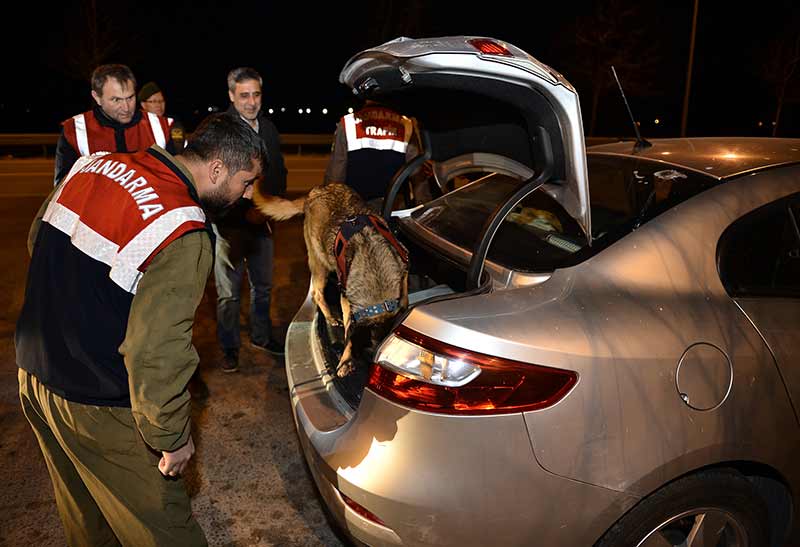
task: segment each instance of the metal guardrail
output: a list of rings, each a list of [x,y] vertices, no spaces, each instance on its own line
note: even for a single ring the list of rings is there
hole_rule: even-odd
[[[57,134],[43,133],[29,133],[27,134],[0,134],[0,146],[26,146],[49,145],[55,145],[59,135]]]
[[[38,146],[42,147],[42,156],[48,156],[48,148],[55,148],[59,137],[59,133],[32,133],[22,134],[0,133],[0,149],[19,148],[25,148]],[[303,134],[285,133],[280,135],[282,146],[296,146],[298,155],[302,154],[302,147],[330,147],[334,136],[330,134]]]
[[[42,146],[42,156],[48,156],[48,149],[56,146],[59,134],[55,133],[34,133],[20,134],[0,133],[0,149],[23,148]],[[280,135],[282,146],[297,146],[297,155],[302,155],[302,147],[330,147],[333,139],[333,134],[307,134],[285,133]],[[615,142],[623,139],[611,137],[586,137],[586,146]]]

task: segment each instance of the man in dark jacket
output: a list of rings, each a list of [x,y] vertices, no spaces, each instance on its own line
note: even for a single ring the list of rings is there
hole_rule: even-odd
[[[241,286],[245,266],[250,284],[250,345],[257,349],[265,350],[278,355],[283,354],[283,344],[274,339],[270,315],[271,291],[274,251],[270,225],[249,199],[240,199],[235,206],[215,222],[216,242],[216,256],[214,273],[218,297],[217,310],[218,339],[223,353],[222,369],[227,372],[237,371],[240,343],[239,320]],[[227,82],[231,106],[226,113],[246,124],[262,138],[269,158],[268,167],[261,182],[266,193],[280,196],[285,193],[287,172],[281,152],[279,134],[274,124],[261,114],[262,78],[253,68],[243,67],[229,71]]]
[[[54,186],[58,185],[69,172],[76,160],[81,156],[86,156],[100,152],[134,152],[146,149],[155,144],[173,154],[174,150],[167,119],[156,114],[142,112],[137,108],[136,95],[136,79],[128,66],[117,64],[99,65],[93,72],[91,78],[91,94],[97,105],[91,110],[74,116],[62,122],[62,131],[56,147]]]

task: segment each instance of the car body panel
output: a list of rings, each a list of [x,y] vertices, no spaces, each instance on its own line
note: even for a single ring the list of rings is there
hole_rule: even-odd
[[[410,328],[459,347],[502,357],[577,371],[580,380],[571,393],[554,407],[525,414],[538,460],[549,472],[641,496],[669,479],[702,465],[729,460],[760,460],[791,476],[792,447],[799,445],[800,434],[786,390],[766,344],[722,287],[714,261],[717,238],[731,220],[771,200],[800,191],[800,166],[762,171],[718,186],[659,216],[588,261],[556,272],[542,285],[443,302],[415,309],[404,322]],[[734,380],[729,398],[716,411],[692,411],[682,400],[674,379],[678,362],[688,347],[703,341],[722,349],[733,364]]]
[[[294,418],[305,457],[324,502],[337,522],[353,539],[371,545],[431,545],[478,546],[490,544],[523,544],[535,538],[549,545],[587,545],[636,502],[638,497],[562,478],[543,470],[534,457],[526,424],[521,414],[480,419],[442,416],[421,412],[412,412],[365,389],[358,411],[351,410],[337,394],[317,347],[315,307],[309,296],[295,317],[287,335],[286,368]],[[345,506],[342,493],[380,517],[388,526],[377,525]],[[482,524],[477,531],[472,525],[478,517]],[[574,507],[571,511],[561,511],[562,506]]]
[[[407,327],[444,344],[492,356],[575,371],[579,379],[568,394],[552,407],[530,412],[483,416],[433,414],[401,406],[366,388],[356,409],[338,393],[318,337],[320,316],[309,293],[287,333],[286,369],[292,408],[304,455],[328,509],[353,539],[371,545],[592,545],[638,501],[678,477],[701,468],[745,462],[767,466],[796,493],[800,479],[794,460],[800,429],[791,398],[800,396],[791,356],[798,329],[798,310],[795,301],[731,299],[720,282],[716,256],[719,236],[738,217],[768,202],[800,190],[799,139],[657,139],[651,147],[635,152],[631,142],[584,148],[578,98],[573,88],[556,72],[509,44],[513,59],[481,55],[462,36],[435,39],[394,41],[358,54],[344,68],[339,79],[355,89],[366,88],[369,79],[391,70],[401,88],[434,73],[508,83],[531,92],[531,100],[545,100],[557,118],[568,172],[560,202],[591,233],[586,153],[618,159],[638,170],[636,157],[703,173],[714,186],[661,213],[573,266],[535,274],[514,271],[486,262],[494,282],[490,293],[449,296],[415,306],[402,322]],[[472,255],[429,231],[413,242],[433,257],[463,265]],[[470,167],[493,150],[476,150],[440,165],[440,174]],[[383,526],[353,511],[343,495],[383,520]],[[501,157],[486,162],[514,174],[523,171]],[[415,222],[411,215],[403,214],[399,225]]]
[[[356,539],[370,545],[437,545],[470,546],[523,544],[534,540],[547,545],[587,545],[637,501],[637,497],[557,477],[536,464],[523,418],[520,414],[482,419],[467,419],[414,412],[381,398],[367,389],[355,417],[338,431],[316,432],[301,394],[295,408],[305,454],[318,485],[339,524]],[[382,519],[387,526],[380,526],[358,516],[336,499],[343,493]],[[474,526],[477,517],[481,526]]]
[[[514,85],[530,91],[527,95],[531,103],[544,101],[554,114],[559,126],[565,162],[565,183],[551,190],[554,194],[560,193],[559,200],[570,215],[577,220],[586,234],[591,234],[591,221],[585,151],[580,105],[576,91],[559,73],[508,42],[501,42],[514,54],[513,58],[482,54],[467,42],[480,37],[460,36],[418,40],[396,40],[362,52],[350,59],[341,72],[340,81],[356,90],[373,75],[389,69],[397,70],[406,85],[413,85],[415,74],[430,76],[435,74],[468,76],[473,79]]]
[[[796,352],[800,338],[800,300],[788,298],[737,298],[736,302],[751,321],[764,339],[774,356],[788,389],[796,416],[800,405],[800,367],[797,362]]]
[[[315,335],[314,318],[316,314],[316,307],[309,289],[306,299],[291,322],[287,332],[285,360],[291,400],[294,407],[302,402],[306,415],[313,418],[312,426],[316,431],[323,432],[331,431],[343,426],[354,413],[335,389],[330,377],[322,365],[325,360],[320,351],[319,338]]]

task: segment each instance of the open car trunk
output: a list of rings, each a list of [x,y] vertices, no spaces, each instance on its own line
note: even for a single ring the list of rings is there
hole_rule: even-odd
[[[588,245],[591,230],[585,153],[579,103],[575,89],[559,74],[509,43],[468,36],[418,40],[398,39],[354,56],[344,67],[339,79],[362,98],[373,99],[417,120],[422,152],[398,171],[387,188],[383,214],[408,250],[410,258],[409,307],[424,306],[433,299],[460,298],[523,283],[541,282],[559,261]],[[355,408],[365,385],[373,353],[380,341],[362,333],[354,334],[355,373],[334,381],[341,395]],[[334,370],[343,347],[343,329],[331,328],[318,313],[316,329],[329,370]],[[410,202],[393,211],[412,184],[425,186],[434,199],[426,203]],[[336,281],[328,283],[326,297],[332,309],[339,309]],[[514,256],[520,248],[531,256]]]
[[[400,239],[409,251],[409,310],[418,305],[446,298],[455,298],[490,290],[491,277],[487,274],[483,275],[481,286],[469,292],[465,286],[466,276],[466,266],[439,254],[407,237],[400,235]],[[330,326],[318,309],[315,320],[315,328],[325,365],[332,377],[337,390],[342,397],[353,409],[357,408],[364,388],[367,383],[372,358],[378,346],[382,341],[382,337],[374,338],[367,330],[355,328],[353,336],[353,357],[355,365],[352,373],[342,378],[335,375],[337,365],[344,349],[344,329],[340,326]],[[334,315],[341,318],[341,311],[338,285],[335,277],[331,276],[326,284],[325,297],[329,307]],[[399,324],[407,312],[398,315],[395,324]]]

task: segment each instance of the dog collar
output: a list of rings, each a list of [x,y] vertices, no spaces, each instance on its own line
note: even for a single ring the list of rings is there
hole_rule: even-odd
[[[378,315],[385,312],[391,312],[396,311],[399,307],[399,299],[393,299],[389,300],[386,300],[381,303],[372,305],[362,308],[356,309],[352,314],[353,321],[356,322],[366,318]]]

